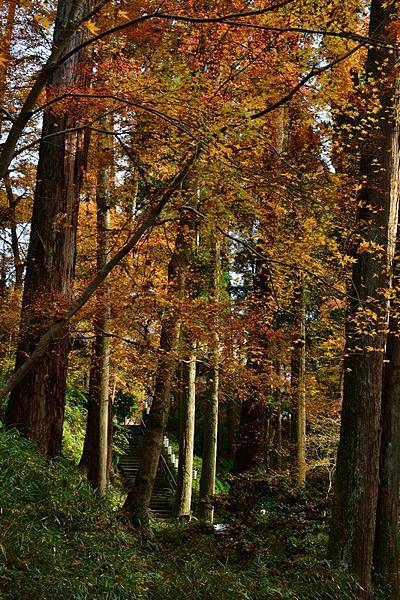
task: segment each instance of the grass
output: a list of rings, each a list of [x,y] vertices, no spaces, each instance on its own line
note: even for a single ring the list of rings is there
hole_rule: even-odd
[[[333,570],[323,558],[326,536],[325,524],[314,515],[319,506],[310,511],[310,498],[306,494],[292,498],[292,491],[282,487],[266,501],[262,501],[250,515],[246,523],[225,512],[224,519],[230,519],[230,528],[224,536],[217,536],[212,528],[194,521],[183,527],[173,522],[156,524],[156,542],[145,542],[120,522],[110,500],[101,503],[85,481],[79,475],[72,461],[64,458],[48,464],[36,451],[35,447],[14,432],[0,429],[0,582],[2,599],[25,600],[102,600],[242,600],[356,600],[352,583],[344,574]]]
[[[144,598],[143,571],[142,558],[136,554],[135,538],[120,527],[110,504],[101,504],[86,482],[78,475],[74,466],[64,459],[48,464],[36,451],[33,445],[21,438],[13,431],[0,431],[0,500],[1,504],[0,529],[0,579],[2,598],[17,600],[43,600],[105,598]]]

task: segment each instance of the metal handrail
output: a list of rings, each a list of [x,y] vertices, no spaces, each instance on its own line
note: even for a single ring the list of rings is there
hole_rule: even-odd
[[[161,464],[173,491],[175,491],[177,487],[177,484],[174,476],[163,454],[163,452],[161,449],[160,456]],[[146,430],[146,425],[142,417],[141,420],[140,427],[143,434]]]

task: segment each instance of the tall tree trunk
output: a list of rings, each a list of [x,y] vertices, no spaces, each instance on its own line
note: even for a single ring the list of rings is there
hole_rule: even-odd
[[[112,441],[109,434],[109,418],[112,414],[109,390],[110,376],[109,370],[110,348],[110,339],[108,335],[109,318],[110,314],[109,290],[107,285],[103,285],[97,292],[97,303],[94,324],[95,339],[93,346],[92,363],[90,373],[87,423],[83,454],[80,463],[80,467],[87,472],[88,478],[92,485],[96,487],[100,496],[104,496],[109,478],[109,469],[110,465],[109,456]],[[113,142],[112,137],[106,134],[99,134],[98,143],[98,159],[96,196],[97,214],[97,271],[103,267],[107,262],[109,247],[111,181],[113,166]],[[101,125],[104,130],[112,130],[112,116],[104,116],[101,121]]]
[[[265,401],[266,394],[265,390],[260,391],[257,384],[248,391],[248,397],[243,400],[241,405],[238,438],[234,463],[234,474],[240,474],[259,466],[263,463],[265,458],[267,409]],[[258,320],[265,326],[264,312],[267,299],[270,292],[269,274],[268,269],[263,259],[258,258],[256,261],[253,285],[254,289],[253,296],[250,301],[250,310],[254,310]],[[264,332],[258,330],[251,333],[248,353],[247,366],[256,375],[261,375],[270,369],[268,343]],[[264,251],[260,243],[259,243],[260,250]]]
[[[281,370],[282,366],[279,358],[275,363],[275,372],[277,376],[277,385],[275,393],[275,400],[276,404],[275,413],[275,429],[276,433],[275,452],[275,466],[279,472],[282,468],[282,401],[281,376]]]
[[[292,447],[293,457],[295,452],[297,452],[296,448],[297,440],[297,388],[298,390],[297,382],[299,378],[299,357],[298,348],[294,347],[291,352],[290,369],[290,409],[289,417],[290,415],[288,437]]]
[[[208,383],[207,396],[207,402],[205,411],[203,448],[202,459],[198,515],[201,519],[212,522],[213,518],[213,508],[211,499],[215,492],[217,457],[218,425],[219,380],[219,338],[217,332],[213,331],[213,349],[210,357],[211,367]]]
[[[294,401],[296,409],[296,445],[297,467],[297,483],[301,486],[305,484],[306,478],[306,401],[305,378],[306,355],[305,338],[305,310],[304,287],[303,281],[299,277],[296,293],[297,333],[297,338],[294,342],[293,360],[292,363],[293,367],[291,384],[292,388],[292,397]]]
[[[384,589],[386,600],[398,600],[400,595],[398,533],[399,496],[400,482],[400,339],[399,334],[400,324],[398,315],[399,305],[398,300],[393,300],[391,308],[392,312],[389,323],[389,329],[385,357],[382,398],[380,464],[378,498],[374,552],[374,573],[379,583]],[[400,281],[400,270],[399,255],[400,247],[398,230],[394,277],[394,283],[397,288]]]
[[[380,291],[389,288],[389,269],[392,261],[397,224],[398,202],[397,182],[399,173],[397,129],[394,125],[393,103],[399,100],[395,97],[396,81],[396,54],[386,48],[370,46],[367,60],[367,78],[376,88],[381,104],[376,127],[362,151],[361,162],[362,189],[359,196],[360,206],[357,216],[358,226],[364,240],[380,246],[382,252],[356,251],[352,275],[353,287],[347,322],[344,391],[341,426],[330,540],[330,555],[337,563],[341,563],[355,575],[360,585],[360,597],[372,598],[371,577],[378,491],[382,372],[387,322],[387,305]],[[396,37],[391,26],[398,15],[397,1],[372,0],[370,15],[370,36],[396,44]],[[374,315],[375,330],[365,331],[366,327],[374,328],[363,311],[366,306]]]
[[[215,319],[212,334],[212,349],[210,355],[210,372],[208,380],[207,393],[207,400],[204,423],[204,435],[202,459],[202,467],[200,483],[199,503],[198,514],[201,519],[212,522],[213,518],[213,508],[211,499],[215,492],[216,473],[217,461],[218,427],[219,389],[219,364],[220,360],[219,337],[217,330],[219,320]],[[214,240],[214,264],[211,285],[211,291],[214,308],[216,314],[219,295],[220,263],[220,248],[218,240]]]
[[[175,397],[177,413],[177,436],[179,447],[181,447],[182,441],[183,422],[184,416],[184,409],[186,401],[187,393],[187,369],[184,360],[180,360],[179,365],[177,369],[176,376]]]
[[[188,380],[188,387],[187,394],[183,394],[181,409],[182,413],[181,418],[181,424],[179,459],[177,485],[176,498],[176,512],[177,516],[181,516],[190,515],[191,511],[192,485],[195,423],[196,387],[196,369],[197,347],[196,341],[191,342],[191,350],[189,359]]]
[[[148,420],[143,442],[143,449],[139,469],[134,483],[127,496],[124,507],[133,519],[142,527],[144,531],[149,533],[149,505],[157,472],[165,429],[167,425],[170,407],[171,389],[176,369],[176,355],[179,339],[181,320],[181,305],[185,295],[187,274],[192,244],[192,217],[184,215],[181,219],[179,230],[176,240],[174,252],[168,267],[168,292],[170,304],[170,308],[166,310],[162,323],[159,351],[159,357],[152,408]]]
[[[377,507],[376,528],[374,552],[374,570],[378,581],[384,588],[387,600],[396,600],[400,597],[399,576],[399,557],[397,537],[398,533],[399,495],[400,479],[400,339],[394,331],[398,331],[398,321],[393,331],[394,319],[391,319],[391,332],[388,336],[386,358],[389,362],[385,364],[382,399],[381,430],[382,428],[378,503]]]
[[[77,125],[76,115],[67,112],[58,116],[48,109],[43,118],[42,138],[53,135],[51,146],[46,139],[40,143],[36,187],[35,191],[25,286],[23,297],[21,321],[16,363],[17,370],[35,348],[40,338],[57,316],[63,313],[70,303],[75,262],[76,235],[79,199],[86,154],[83,134],[76,132],[54,134]],[[40,450],[49,457],[57,456],[61,451],[69,341],[69,327],[65,324],[58,338],[51,343],[47,352],[11,394],[6,414],[6,424],[18,427],[26,436],[36,441]],[[51,89],[60,93],[71,85],[82,86],[85,78],[82,68],[83,54],[79,53],[51,74],[49,82]],[[73,0],[59,0],[54,35],[54,46],[58,41],[73,4]],[[77,44],[83,34],[79,33],[72,37],[70,48]]]
[[[265,406],[252,398],[246,398],[242,403],[240,413],[240,420],[238,438],[238,442],[235,455],[234,468],[234,473],[237,475],[254,468],[260,465],[263,461],[265,452],[264,443],[265,435],[264,435],[266,415]]]

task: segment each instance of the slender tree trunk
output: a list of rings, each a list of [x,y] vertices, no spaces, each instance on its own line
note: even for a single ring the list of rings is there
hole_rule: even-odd
[[[281,364],[278,359],[275,364],[276,373],[278,380],[278,386],[275,393],[276,403],[276,417],[275,421],[276,441],[275,446],[276,452],[276,456],[275,465],[279,472],[282,468],[282,392],[280,383],[281,373]]]
[[[399,334],[400,326],[398,314],[399,307],[398,300],[393,300],[391,308],[392,312],[389,323],[389,329],[385,357],[382,398],[380,463],[378,499],[374,551],[374,571],[376,579],[384,590],[387,600],[398,600],[400,595],[398,533],[399,496],[400,482],[400,339]],[[400,245],[398,236],[395,262],[394,285],[398,287],[400,278],[400,270],[399,255]]]
[[[213,331],[213,347],[210,359],[211,367],[208,384],[206,410],[204,426],[204,436],[200,485],[199,503],[198,514],[201,519],[212,522],[213,520],[213,514],[212,497],[215,493],[215,489],[217,458],[218,424],[219,379],[219,338],[217,332]]]
[[[42,334],[47,331],[50,325],[70,305],[75,263],[76,234],[80,191],[85,163],[86,147],[82,132],[70,132],[54,136],[51,146],[46,140],[40,144],[36,187],[35,191],[25,286],[22,304],[21,324],[17,352],[16,371],[34,350]],[[68,355],[70,342],[68,325],[64,324],[57,339],[53,340],[47,352],[11,394],[6,414],[6,424],[18,427],[26,436],[36,441],[40,450],[49,457],[57,456],[61,451]],[[83,53],[79,53],[53,72],[49,81],[51,88],[60,92],[68,86],[84,85],[82,70]],[[49,111],[44,114],[42,137],[73,127],[77,122],[76,116],[67,112],[60,116]],[[73,4],[72,0],[59,0],[54,36],[54,45],[57,44]],[[70,47],[75,46],[84,34],[80,33],[72,37]]]
[[[213,520],[213,514],[212,497],[215,493],[216,472],[217,462],[218,428],[219,386],[219,365],[220,359],[219,342],[219,338],[217,330],[218,323],[216,318],[212,334],[212,348],[210,356],[210,371],[208,383],[206,413],[204,423],[204,435],[202,461],[202,467],[200,483],[199,503],[198,514],[201,519],[212,522]],[[216,312],[219,296],[220,262],[220,249],[218,240],[214,241],[214,265],[211,285],[213,304]]]
[[[303,282],[299,278],[297,294],[297,321],[298,329],[297,338],[294,343],[294,358],[293,362],[295,366],[292,376],[292,398],[294,399],[296,408],[296,445],[297,467],[297,483],[301,486],[305,484],[306,478],[306,402],[305,379],[306,354],[305,339],[305,315],[304,286]]]
[[[387,323],[387,305],[380,290],[389,289],[389,271],[393,255],[398,213],[398,132],[393,121],[396,84],[395,53],[384,48],[370,46],[367,60],[367,78],[376,88],[381,104],[376,127],[362,150],[361,163],[362,189],[360,193],[360,206],[357,217],[360,234],[364,240],[377,244],[384,250],[380,253],[355,251],[356,261],[353,265],[351,299],[347,323],[344,392],[330,541],[330,555],[337,563],[341,563],[355,575],[360,585],[360,597],[372,598],[371,577],[378,491],[382,372]],[[391,25],[398,16],[397,3],[372,0],[370,15],[370,36],[395,44],[397,39]],[[373,324],[363,311],[365,307],[374,313]]]
[[[110,464],[109,455],[112,442],[109,433],[109,418],[112,414],[109,390],[109,379],[110,339],[108,335],[108,329],[110,312],[109,293],[109,288],[105,284],[97,293],[96,315],[94,320],[95,342],[94,340],[89,387],[88,412],[84,449],[80,464],[81,468],[87,472],[88,479],[97,490],[100,496],[104,496],[109,478],[109,470]],[[107,261],[109,249],[110,208],[113,144],[112,137],[105,134],[99,134],[96,201],[97,207],[97,270],[102,269]],[[108,130],[112,129],[112,116],[102,118],[101,125],[103,129]]]
[[[6,266],[6,260],[5,262],[6,257],[4,253],[2,255],[2,262],[0,270],[0,295],[4,300],[7,294],[6,289],[6,275],[7,271]]]
[[[182,424],[180,444],[176,499],[176,513],[178,517],[183,516],[190,515],[191,511],[193,465],[195,422],[196,388],[196,370],[197,344],[194,340],[191,345],[191,350],[189,359],[188,380],[188,390],[182,399],[181,410],[182,408]]]
[[[181,304],[185,296],[187,270],[189,265],[193,228],[192,217],[184,215],[181,220],[179,231],[176,240],[174,253],[169,264],[168,273],[170,308],[166,310],[162,323],[159,352],[159,357],[153,401],[147,425],[143,443],[143,449],[139,469],[133,486],[129,491],[124,507],[130,515],[143,529],[149,533],[149,505],[157,472],[164,434],[168,421],[172,384],[176,369],[176,354],[178,346],[181,322]]]
[[[185,405],[187,401],[187,387],[186,383],[188,372],[185,364],[183,360],[181,360],[178,367],[177,372],[176,398],[177,406],[177,434],[179,446],[180,448],[182,444],[182,434],[184,425],[185,409]]]
[[[293,455],[296,449],[297,439],[297,388],[298,390],[297,382],[299,378],[299,355],[298,350],[295,346],[291,352],[290,375],[290,410],[289,433],[289,439],[292,445]]]

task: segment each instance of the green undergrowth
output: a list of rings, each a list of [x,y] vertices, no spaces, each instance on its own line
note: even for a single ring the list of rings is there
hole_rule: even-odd
[[[209,599],[226,600],[354,600],[358,599],[354,582],[345,574],[333,569],[325,557],[327,541],[327,529],[325,521],[326,507],[325,491],[312,489],[308,491],[297,490],[286,478],[263,475],[233,480],[229,496],[219,496],[216,504],[218,521],[228,526],[221,535],[210,526],[194,521],[180,528],[173,524],[158,525],[158,541],[163,551],[153,557],[151,572],[153,576],[148,581],[152,598],[159,600]],[[161,582],[162,572],[163,594],[157,592]],[[190,586],[191,596],[186,595]]]
[[[78,474],[75,466],[63,459],[49,464],[36,451],[35,447],[11,431],[0,431],[0,580],[1,598],[20,600],[103,599],[144,598],[143,562],[136,552],[135,538],[127,533],[118,523],[109,503],[100,503],[88,485]]]
[[[326,531],[321,513],[322,505],[305,493],[298,493],[282,480],[254,481],[256,495],[249,499],[238,486],[238,492],[218,497],[217,519],[230,525],[223,535],[217,535],[212,527],[201,524],[195,520],[183,527],[172,522],[155,524],[156,540],[149,542],[137,537],[135,530],[126,527],[119,519],[110,499],[102,503],[79,474],[72,460],[65,458],[48,463],[38,454],[34,445],[21,438],[16,432],[0,430],[0,596],[3,600],[129,600],[356,600],[351,581],[342,574],[333,570],[324,558]],[[261,496],[267,492],[268,500]]]
[[[150,598],[160,600],[295,600],[356,600],[353,583],[340,572],[333,572],[322,556],[313,553],[296,560],[284,558],[275,545],[276,541],[273,536],[262,534],[262,540],[257,539],[257,535],[245,528],[228,530],[224,535],[219,536],[209,528],[195,522],[179,530],[175,525],[166,525],[158,532],[161,554],[154,553],[148,580]],[[164,561],[163,556],[168,556],[170,560]]]

